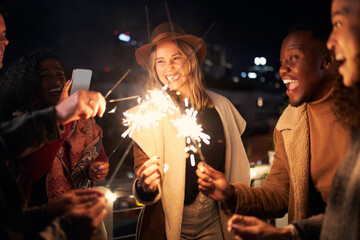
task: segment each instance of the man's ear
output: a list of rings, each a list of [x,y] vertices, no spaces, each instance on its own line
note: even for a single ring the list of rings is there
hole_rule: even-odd
[[[322,68],[328,69],[334,65],[335,61],[335,55],[333,51],[327,51],[326,55],[325,53],[324,55],[324,59],[322,64]]]

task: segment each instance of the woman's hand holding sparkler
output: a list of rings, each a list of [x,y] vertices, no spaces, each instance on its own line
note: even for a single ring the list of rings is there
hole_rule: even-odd
[[[93,161],[89,163],[88,172],[89,170],[89,176],[91,180],[98,182],[104,180],[107,175],[109,171],[109,163],[106,163],[97,161]]]
[[[148,160],[137,170],[136,174],[138,187],[141,187],[146,193],[155,192],[158,188],[158,186],[160,182],[161,176],[160,178],[159,161],[160,160],[158,156],[154,156]]]
[[[205,195],[215,200],[220,201],[228,201],[234,199],[235,195],[234,187],[227,181],[223,173],[219,171],[217,171],[207,164],[203,162],[200,162],[197,167],[196,173],[198,177],[198,189]]]
[[[228,221],[227,224],[228,231],[234,233],[234,239],[239,240],[251,239],[262,240],[278,240],[292,239],[291,232],[289,228],[277,228],[271,225],[266,223],[259,219],[255,217],[251,217],[234,214]]]

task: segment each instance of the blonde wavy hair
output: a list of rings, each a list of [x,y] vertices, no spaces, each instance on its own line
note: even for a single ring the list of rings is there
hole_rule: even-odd
[[[203,75],[196,55],[193,49],[189,44],[184,41],[177,39],[176,43],[180,51],[185,57],[187,62],[183,66],[187,79],[186,83],[190,93],[189,100],[190,103],[195,110],[199,110],[213,107],[213,102],[207,94],[203,82]],[[149,79],[147,83],[147,90],[156,89],[160,89],[163,85],[160,80],[156,72],[156,58],[155,54],[156,44],[151,51],[149,62]]]

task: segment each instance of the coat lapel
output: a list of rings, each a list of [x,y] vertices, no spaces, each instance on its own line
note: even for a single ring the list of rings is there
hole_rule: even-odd
[[[308,198],[310,170],[309,168],[310,164],[310,146],[309,123],[306,108],[306,103],[296,108],[291,106],[287,107],[278,122],[277,129],[282,132],[284,140],[285,149],[288,159],[290,170],[290,181],[292,182],[294,194],[294,220],[302,219],[307,217]]]
[[[150,159],[154,155],[160,156],[160,170],[162,178],[159,188],[159,193],[154,202],[161,199],[165,215],[165,223],[167,239],[178,239],[181,233],[182,216],[184,203],[185,187],[185,171],[186,167],[185,154],[185,138],[178,136],[178,131],[171,121],[173,119],[180,118],[181,114],[180,111],[176,111],[172,114],[168,114],[160,120],[160,124],[154,127],[133,132],[132,137]],[[167,172],[164,172],[164,167],[165,163],[168,167]]]

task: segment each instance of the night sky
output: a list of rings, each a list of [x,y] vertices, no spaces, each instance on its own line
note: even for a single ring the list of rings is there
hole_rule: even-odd
[[[120,32],[129,32],[132,38],[139,43],[146,43],[147,39],[145,5],[148,9],[151,29],[158,24],[169,20],[165,8],[165,1],[125,0],[74,0],[70,1],[50,0],[2,0],[0,2],[7,10],[9,15],[6,21],[10,43],[7,48],[4,62],[5,68],[17,58],[36,48],[49,48],[59,55],[70,68],[77,67],[91,68],[97,70],[103,69],[107,66],[113,66],[113,62],[120,58],[127,59],[126,63],[134,65],[134,49],[122,54],[118,48],[118,41],[113,34],[114,29]],[[304,19],[322,19],[330,21],[330,1],[316,0],[261,1],[257,0],[247,1],[214,1],[176,0],[178,1],[166,1],[172,21],[181,25],[190,33],[202,37],[211,24],[216,23],[204,40],[209,44],[218,44],[226,47],[227,61],[232,63],[235,68],[243,68],[253,64],[254,57],[263,56],[267,58],[270,65],[276,66],[278,64],[280,45],[290,25]]]

